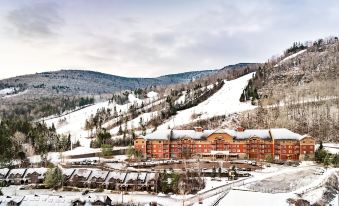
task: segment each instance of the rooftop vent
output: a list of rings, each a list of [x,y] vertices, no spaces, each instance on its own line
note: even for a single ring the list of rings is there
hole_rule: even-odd
[[[197,132],[203,132],[205,130],[201,127],[194,127],[194,130]]]

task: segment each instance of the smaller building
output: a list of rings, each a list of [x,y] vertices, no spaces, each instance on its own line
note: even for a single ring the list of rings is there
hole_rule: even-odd
[[[76,169],[71,177],[67,182],[67,185],[70,185],[76,187],[86,187],[87,185],[88,180],[93,171],[89,169]]]
[[[20,169],[11,169],[8,174],[6,179],[5,182],[8,185],[18,185],[23,184],[25,183],[24,178],[25,172],[26,174],[27,169],[23,168],[18,168]]]
[[[108,176],[109,172],[110,171],[95,171],[97,170],[93,171],[88,179],[87,186],[91,188],[105,188],[105,181]]]
[[[24,196],[0,196],[0,205],[7,206],[18,206],[23,202]]]
[[[47,172],[47,168],[28,168],[25,174],[23,179],[25,184],[42,184]]]

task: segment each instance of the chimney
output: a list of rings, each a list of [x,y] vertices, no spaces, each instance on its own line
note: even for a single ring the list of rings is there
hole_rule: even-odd
[[[245,128],[241,127],[238,127],[234,129],[238,132],[242,132],[245,131]]]
[[[194,130],[197,132],[203,132],[205,130],[201,127],[194,127]]]

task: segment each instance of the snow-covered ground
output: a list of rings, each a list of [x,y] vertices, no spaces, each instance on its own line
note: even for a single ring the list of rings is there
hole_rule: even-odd
[[[248,80],[252,78],[253,72],[237,79],[229,81],[226,81],[222,88],[205,101],[194,107],[181,111],[159,127],[159,129],[168,129],[166,128],[187,124],[197,120],[206,119],[216,116],[226,115],[255,108],[249,102],[243,103],[239,102],[240,95],[244,88],[246,87]],[[115,105],[117,111],[123,113],[127,112],[131,104],[141,105],[142,101],[145,105],[144,110],[165,101],[163,99],[159,99],[159,95],[155,92],[150,92],[147,94],[148,98],[143,100],[136,98],[132,93],[128,96],[130,103],[124,105],[110,104],[108,101],[95,104],[61,116],[52,118],[45,118],[45,121],[48,126],[52,126],[53,123],[58,133],[72,136],[72,142],[75,142],[79,140],[81,145],[89,148],[91,140],[89,138],[94,131],[89,131],[84,129],[86,119],[89,119],[91,115],[95,115],[98,110],[104,108],[109,108],[113,110]],[[140,117],[144,123],[146,123],[158,115],[159,112],[151,112],[147,113],[144,113],[133,119],[127,122],[127,129],[137,128],[140,127]],[[120,126],[110,129],[110,133],[114,135],[118,132]],[[102,125],[105,128],[117,121],[114,119]],[[177,101],[183,101],[185,97],[184,93]]]
[[[168,127],[172,128],[176,126],[187,124],[197,120],[206,119],[216,116],[225,115],[248,110],[256,108],[252,104],[251,106],[250,102],[243,103],[239,101],[241,93],[246,86],[248,82],[252,77],[254,73],[250,73],[239,78],[231,81],[226,81],[222,88],[209,98],[205,101],[201,103],[196,106],[179,112],[169,120],[157,128],[162,129],[167,129]],[[193,116],[196,119],[192,119]]]
[[[305,186],[293,191],[273,194],[265,192],[255,192],[246,188],[246,183],[254,183],[278,176],[284,176],[288,178],[297,174],[294,172],[312,170],[320,166],[310,164],[308,162],[296,167],[273,165],[257,172],[250,172],[254,175],[246,179],[246,178],[231,182],[226,182],[225,178],[221,181],[213,181],[209,178],[206,179],[206,188],[195,195],[166,195],[162,194],[156,195],[149,194],[145,192],[131,192],[122,196],[121,194],[113,194],[109,191],[105,191],[101,193],[90,193],[90,195],[108,195],[112,200],[117,201],[132,202],[142,204],[146,204],[152,201],[155,201],[164,206],[179,205],[213,205],[214,202],[222,197],[222,193],[226,194],[226,196],[222,198],[218,205],[246,206],[249,205],[272,206],[270,205],[284,206],[288,206],[287,199],[290,198],[297,198],[297,195],[304,191],[308,191],[301,197],[312,203],[318,201],[321,197],[323,185],[326,179],[335,172],[339,172],[339,168],[330,168],[322,175],[318,175],[316,176]],[[58,192],[50,190],[19,190],[19,186],[12,186],[4,188],[2,190],[5,195],[30,195],[35,194],[44,195],[81,196],[81,192]],[[337,205],[337,199],[332,200],[332,204]],[[201,197],[203,204],[199,204],[198,201]],[[285,182],[274,182],[278,185]]]
[[[288,205],[286,201],[290,196],[290,194],[286,193],[272,194],[256,192],[243,191],[239,190],[231,190],[226,196],[226,197],[221,200],[218,205],[222,206],[226,205],[239,206],[273,206],[271,205],[278,206],[286,206]]]
[[[331,143],[323,143],[323,147],[329,152],[333,154],[335,154],[339,153],[339,144]]]
[[[48,126],[52,126],[53,123],[56,128],[56,131],[60,134],[71,134],[72,138],[72,142],[75,142],[79,140],[81,145],[86,147],[90,147],[90,142],[91,140],[87,138],[91,135],[91,132],[84,129],[86,119],[89,119],[91,115],[95,115],[98,110],[104,108],[104,109],[109,109],[113,110],[115,106],[117,111],[123,113],[127,112],[129,108],[132,104],[140,106],[143,101],[145,105],[146,104],[151,104],[158,97],[157,93],[153,92],[148,94],[150,97],[146,99],[141,100],[137,98],[132,94],[129,95],[129,101],[131,102],[123,105],[113,104],[112,102],[111,104],[107,101],[98,103],[73,112],[68,113],[68,114],[57,117],[51,118],[47,117],[45,121]],[[152,115],[150,114],[145,114],[145,119],[147,119],[147,115]],[[132,124],[135,125],[136,121],[135,119]],[[140,120],[140,116],[138,120]]]
[[[127,122],[127,129],[138,128],[141,126],[140,123],[140,118],[142,118],[142,122],[145,123],[146,123],[157,116],[159,112],[155,111],[155,112],[144,113],[135,118],[134,119]],[[110,133],[113,134],[117,134],[120,126],[117,126],[110,130]],[[125,127],[125,123],[124,125],[121,127]]]
[[[9,88],[1,89],[0,91],[0,95],[6,95],[14,92],[15,90],[15,88],[13,87]]]

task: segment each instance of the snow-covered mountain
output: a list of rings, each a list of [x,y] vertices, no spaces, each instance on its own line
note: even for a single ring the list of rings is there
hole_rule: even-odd
[[[66,134],[71,134],[73,142],[79,140],[82,146],[89,147],[91,139],[89,139],[95,132],[95,130],[85,130],[85,121],[97,113],[98,110],[103,108],[113,110],[114,108],[122,114],[128,114],[129,110],[131,106],[139,107],[143,104],[144,106],[140,108],[144,111],[137,116],[124,123],[123,127],[125,127],[130,130],[133,129],[139,130],[141,119],[144,125],[162,113],[163,108],[154,109],[159,105],[165,101],[166,97],[160,98],[158,94],[152,91],[147,94],[148,98],[142,100],[137,98],[131,94],[129,96],[129,103],[122,105],[108,102],[108,101],[95,104],[73,112],[57,117],[44,118],[44,120],[48,126],[54,125],[58,133],[68,135]],[[163,129],[172,128],[176,126],[184,125],[198,120],[207,119],[215,116],[226,115],[256,108],[249,103],[242,103],[238,100],[242,91],[247,84],[248,80],[252,78],[255,73],[251,73],[237,79],[229,81],[224,80],[224,85],[215,93],[206,100],[195,106],[178,112],[178,113],[162,123],[158,128]],[[113,124],[118,121],[119,117],[116,117],[103,124],[103,128],[108,128],[110,133],[114,136],[116,136],[120,126],[109,127]],[[211,89],[213,85],[209,85],[204,89]],[[147,128],[147,132],[151,132],[154,128]],[[179,99],[184,100],[181,96]]]

